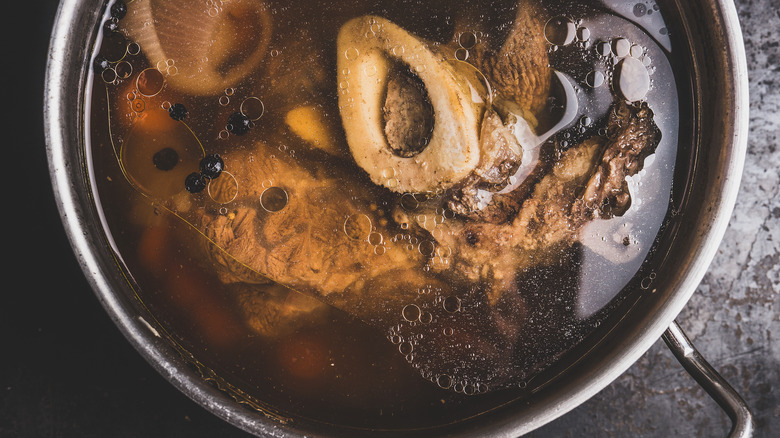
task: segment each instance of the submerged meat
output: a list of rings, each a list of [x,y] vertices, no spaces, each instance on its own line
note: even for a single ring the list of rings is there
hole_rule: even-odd
[[[228,213],[206,209],[193,209],[184,216],[208,239],[202,241],[203,248],[223,283],[265,284],[271,281],[297,292],[345,310],[365,320],[380,317],[387,312],[396,312],[399,304],[415,294],[416,288],[389,288],[381,284],[384,278],[393,278],[395,284],[425,282],[420,279],[424,260],[421,252],[404,250],[403,246],[389,241],[392,235],[401,231],[398,225],[388,220],[381,206],[376,204],[377,193],[364,190],[358,182],[348,176],[309,170],[303,163],[287,155],[268,157],[279,150],[259,142],[254,149],[242,153],[237,152],[225,157],[225,165],[236,178],[238,186],[243,187]],[[270,206],[266,201],[270,191],[277,198]],[[273,327],[265,327],[261,331],[274,332]],[[249,314],[257,313],[250,308]]]
[[[489,40],[479,41],[469,51],[469,61],[478,69],[491,89],[490,106],[486,111],[481,124],[480,139],[481,158],[480,165],[451,191],[448,207],[460,215],[492,223],[506,223],[520,210],[517,199],[527,194],[527,183],[512,198],[492,196],[509,184],[522,159],[522,147],[513,131],[502,121],[502,116],[521,118],[531,127],[535,127],[549,96],[551,75],[547,51],[547,43],[543,36],[547,14],[537,2],[532,0],[519,0],[515,19],[505,41],[498,43]],[[458,33],[472,34],[479,26],[461,22]]]
[[[544,36],[544,28],[548,15],[539,2],[535,0],[519,0],[515,19],[506,39],[498,43],[489,41],[477,45],[471,51],[469,59],[485,76],[498,97],[506,104],[511,106],[527,118],[534,118],[544,107],[549,94],[551,75],[547,50],[548,46]],[[463,24],[465,31],[476,26]]]
[[[562,250],[577,241],[581,226],[594,218],[621,214],[621,209],[630,204],[630,194],[624,178],[641,170],[644,158],[654,152],[660,140],[660,134],[653,120],[653,112],[644,104],[630,105],[621,101],[614,105],[606,130],[607,136],[593,136],[579,145],[561,152],[561,156],[549,172],[536,183],[530,196],[518,191],[493,196],[488,212],[494,215],[512,216],[503,224],[477,220],[450,221],[443,224],[445,229],[437,242],[454,249],[456,262],[456,270],[473,280],[490,279],[494,285],[490,300],[497,300],[505,290],[510,290],[516,273],[533,266],[550,264]]]
[[[645,158],[654,152],[660,138],[660,133],[653,120],[653,113],[644,103],[631,106],[621,101],[610,113],[607,129],[607,135],[610,140],[599,161],[597,170],[588,181],[582,196],[582,202],[576,205],[572,213],[576,216],[584,219],[609,218],[615,215],[622,215],[630,206],[631,199],[626,180],[626,176],[634,175],[643,168]]]
[[[499,199],[494,200],[483,196],[483,192],[497,192],[504,188],[509,182],[510,177],[517,171],[522,159],[522,150],[515,137],[496,112],[491,110],[484,116],[480,134],[480,147],[482,151],[481,162],[471,175],[458,186],[451,191],[448,207],[459,215],[473,218],[477,217],[490,223],[502,223],[509,219],[517,209],[505,204],[499,204]]]

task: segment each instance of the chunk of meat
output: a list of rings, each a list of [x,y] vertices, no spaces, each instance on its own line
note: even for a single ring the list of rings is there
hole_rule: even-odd
[[[443,224],[443,231],[437,239],[438,244],[452,248],[457,271],[472,280],[491,279],[495,286],[488,296],[492,302],[497,301],[505,290],[511,289],[516,273],[533,266],[549,264],[565,248],[571,246],[577,239],[581,226],[594,218],[621,212],[611,207],[613,198],[615,205],[627,205],[630,201],[630,194],[624,178],[641,170],[644,158],[653,152],[660,141],[660,133],[652,119],[652,112],[645,104],[630,105],[620,102],[615,104],[607,126],[607,137],[595,136],[572,148],[562,152],[561,157],[547,174],[536,183],[530,196],[522,198],[526,194],[514,192],[493,196],[494,208],[508,207],[507,215],[512,213],[517,205],[522,205],[511,220],[499,224],[467,219],[449,221]]]
[[[513,113],[515,117],[524,117],[533,127],[538,123],[537,119],[549,96],[551,75],[544,31],[547,13],[535,0],[519,0],[514,23],[505,41],[497,45],[487,40],[478,42],[470,51],[473,55],[469,60],[482,74],[492,90],[491,107],[485,113],[480,131],[481,164],[469,177],[451,191],[451,198],[448,207],[460,215],[493,223],[506,223],[519,209],[518,197],[493,197],[493,193],[499,191],[509,184],[509,179],[519,167],[522,157],[522,149],[513,133],[503,123],[499,114]],[[480,27],[464,23],[459,23],[460,32]],[[528,194],[527,184],[517,192]]]
[[[496,192],[508,185],[510,178],[518,168],[522,159],[522,150],[513,134],[503,123],[500,117],[495,111],[489,110],[483,118],[480,135],[481,160],[478,166],[464,182],[452,191],[448,207],[457,214],[467,217],[480,219],[493,223],[505,222],[512,214],[516,212],[519,205],[514,207],[493,202],[492,197],[487,199],[482,195],[485,191]]]
[[[645,158],[654,152],[660,138],[660,132],[653,121],[653,113],[645,103],[632,106],[624,102],[619,102],[610,113],[607,136],[611,139],[599,161],[598,167],[587,183],[582,198],[582,202],[575,205],[572,211],[574,215],[588,220],[596,218],[609,218],[622,215],[630,207],[631,199],[626,180],[627,176],[634,175],[643,168]]]
[[[423,256],[417,251],[406,251],[402,245],[390,242],[390,236],[402,230],[384,218],[384,211],[376,206],[377,193],[363,189],[361,184],[348,176],[309,171],[302,163],[285,154],[268,157],[279,152],[260,142],[254,150],[232,153],[224,157],[226,168],[234,175],[241,190],[227,213],[204,208],[194,209],[182,215],[206,237],[201,245],[224,283],[262,283],[271,281],[340,308],[347,308],[358,317],[368,319],[395,307],[395,302],[409,298],[403,292],[370,286],[379,278],[398,272],[422,272]],[[276,205],[269,211],[262,202],[269,188],[285,194],[286,203]]]
[[[473,51],[473,63],[485,76],[498,97],[516,106],[527,116],[536,115],[545,107],[550,88],[551,73],[547,51],[547,43],[544,37],[544,27],[548,17],[547,12],[539,2],[534,0],[519,0],[514,22],[506,40],[500,43],[500,47],[492,47],[487,44],[478,44]]]
[[[289,289],[277,284],[261,286],[244,283],[231,284],[230,290],[236,297],[245,317],[245,322],[258,334],[270,337],[279,337],[290,333],[301,326],[318,318],[324,317],[329,309],[327,305],[312,297]]]

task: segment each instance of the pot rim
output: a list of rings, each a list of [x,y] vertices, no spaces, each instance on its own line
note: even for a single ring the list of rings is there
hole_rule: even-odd
[[[107,267],[98,255],[104,244],[91,234],[94,227],[94,214],[85,205],[83,191],[73,175],[80,164],[72,161],[66,151],[74,138],[78,142],[83,138],[82,97],[86,66],[82,65],[75,79],[72,63],[88,64],[92,41],[84,38],[85,27],[94,27],[106,0],[61,0],[51,36],[46,72],[43,108],[47,158],[56,202],[66,232],[79,264],[99,301],[126,338],[153,367],[184,394],[224,420],[248,432],[260,435],[295,436],[299,433],[318,434],[311,430],[296,430],[295,426],[281,426],[272,421],[263,421],[260,415],[245,408],[223,392],[209,384],[187,367],[183,359],[172,352],[169,345],[124,301],[114,293]],[[502,417],[486,426],[492,436],[516,436],[538,428],[568,412],[600,391],[622,374],[654,344],[687,303],[705,274],[716,252],[728,225],[737,197],[747,149],[748,119],[748,74],[743,41],[735,5],[729,0],[711,0],[712,7],[721,22],[729,71],[725,73],[732,78],[732,117],[734,125],[730,142],[732,150],[724,166],[722,190],[719,199],[713,206],[712,221],[692,261],[686,268],[677,286],[679,293],[675,293],[662,306],[647,325],[603,366],[598,367],[582,379],[557,394],[555,399],[547,399],[528,409],[527,415]],[[449,435],[469,435],[476,430],[461,430]],[[86,17],[82,11],[94,11]]]

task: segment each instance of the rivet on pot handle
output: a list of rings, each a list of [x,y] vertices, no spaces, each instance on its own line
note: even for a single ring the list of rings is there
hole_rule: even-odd
[[[662,338],[683,367],[705,390],[721,407],[727,414],[733,423],[729,436],[731,438],[752,438],[755,427],[752,413],[744,400],[704,358],[696,349],[679,326],[675,320],[664,333]]]

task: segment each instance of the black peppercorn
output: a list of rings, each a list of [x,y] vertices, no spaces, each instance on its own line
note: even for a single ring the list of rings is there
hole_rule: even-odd
[[[106,58],[101,56],[97,56],[94,60],[93,65],[95,69],[99,72],[102,72],[110,67],[110,63]]]
[[[106,21],[103,26],[104,31],[111,33],[117,32],[119,27],[117,22],[115,20],[111,19],[111,20]]]
[[[169,114],[172,119],[179,121],[183,120],[187,116],[188,112],[185,106],[180,103],[176,103],[169,108]]]
[[[224,169],[224,162],[218,154],[212,154],[204,157],[200,162],[200,166],[201,174],[204,176],[212,179],[218,177]]]
[[[111,12],[111,16],[115,19],[120,20],[125,17],[127,12],[127,8],[126,4],[122,1],[118,1],[112,5],[110,10]]]
[[[251,122],[249,118],[240,112],[237,112],[230,115],[228,119],[227,130],[232,134],[238,135],[242,135],[246,134],[249,130],[251,126]]]
[[[179,156],[177,152],[171,148],[167,147],[154,154],[153,159],[153,163],[156,168],[160,170],[167,171],[172,169],[178,164],[179,160]]]
[[[206,182],[204,177],[201,173],[193,172],[186,177],[185,182],[185,187],[188,192],[193,193],[198,193],[202,191],[206,186]]]

